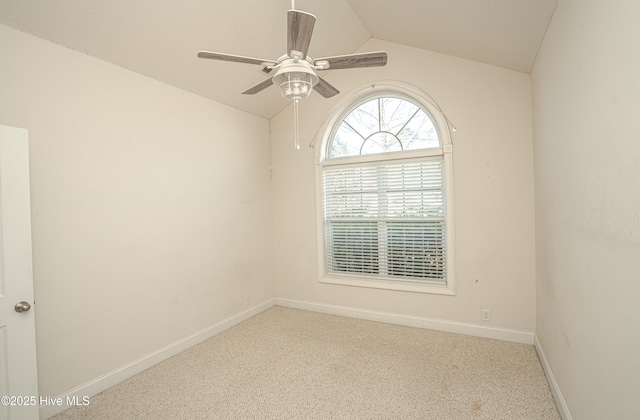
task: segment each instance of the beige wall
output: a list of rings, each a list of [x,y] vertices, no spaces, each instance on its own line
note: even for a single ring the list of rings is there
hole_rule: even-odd
[[[274,297],[270,267],[269,129],[268,121],[185,92],[0,25],[0,124],[28,128],[30,143],[34,278],[40,395],[56,396],[246,309],[244,296],[250,293],[255,304]]]
[[[561,0],[559,4],[538,57],[532,78],[533,94],[535,161],[537,259],[537,335],[572,417],[576,419],[635,419],[640,418],[640,209],[640,83],[640,27],[636,19],[640,14],[640,3],[633,1],[582,0]]]
[[[281,298],[467,323],[532,332],[535,327],[534,300],[534,223],[530,80],[528,75],[474,62],[372,39],[362,47],[361,51],[388,50],[389,62],[386,67],[361,70],[344,70],[327,73],[326,79],[344,93],[328,101],[316,94],[301,103],[300,122],[303,147],[297,152],[293,147],[291,106],[271,120],[273,180],[272,184],[276,295]],[[314,150],[306,147],[332,109],[350,91],[377,80],[399,80],[414,85],[433,97],[459,130],[453,134],[454,162],[457,297],[323,284],[317,282],[316,253]],[[486,308],[492,311],[492,323],[481,323],[481,311]]]

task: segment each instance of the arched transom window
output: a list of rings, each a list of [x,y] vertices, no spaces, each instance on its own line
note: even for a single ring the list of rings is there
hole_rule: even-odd
[[[322,282],[391,289],[453,294],[452,202],[450,140],[447,148],[440,134],[444,132],[438,108],[403,92],[385,90],[379,93],[358,97],[337,116],[327,129],[319,164],[321,217],[319,224],[321,235],[320,278]]]
[[[331,142],[329,153],[329,158],[341,157],[432,148],[440,146],[436,129],[433,122],[423,108],[408,100],[395,97],[381,97],[368,100],[349,112],[339,125]]]

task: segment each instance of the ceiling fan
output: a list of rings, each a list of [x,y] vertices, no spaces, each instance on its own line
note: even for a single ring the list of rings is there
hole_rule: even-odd
[[[283,97],[294,102],[294,125],[295,145],[299,150],[299,139],[297,118],[299,101],[309,96],[312,89],[327,99],[340,93],[337,89],[319,76],[317,71],[382,66],[387,63],[387,53],[383,51],[336,56],[313,59],[307,55],[316,18],[313,14],[295,9],[295,0],[291,0],[292,7],[287,13],[287,53],[276,60],[262,59],[209,51],[200,51],[197,57],[209,59],[251,64],[262,66],[262,71],[270,77],[245,91],[242,94],[255,94],[274,84],[279,86]]]

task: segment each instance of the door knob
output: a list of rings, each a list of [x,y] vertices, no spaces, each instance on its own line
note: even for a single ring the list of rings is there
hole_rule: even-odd
[[[31,306],[28,302],[24,301],[20,301],[22,302],[18,302],[15,306],[15,311],[18,312],[26,312],[30,310]]]

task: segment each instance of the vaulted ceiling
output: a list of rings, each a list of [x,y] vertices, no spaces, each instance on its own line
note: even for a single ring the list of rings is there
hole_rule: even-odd
[[[286,11],[292,7],[291,0],[49,0],[0,0],[0,23],[189,91],[266,118],[272,118],[289,103],[280,96],[278,89],[268,89],[256,95],[240,95],[242,91],[264,79],[258,66],[198,59],[196,55],[200,49],[274,60],[284,54],[286,49]],[[317,18],[309,53],[314,58],[352,53],[372,37],[481,62],[525,73],[531,72],[536,55],[558,0],[297,0],[294,7],[314,14]]]

